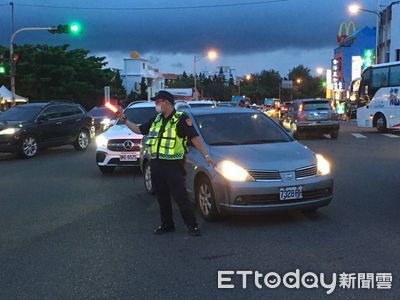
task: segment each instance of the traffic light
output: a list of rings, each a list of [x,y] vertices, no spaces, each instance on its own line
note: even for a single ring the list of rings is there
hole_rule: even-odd
[[[82,32],[82,28],[80,24],[78,23],[70,23],[72,24],[64,25],[59,25],[49,30],[48,31],[53,34],[79,34]]]
[[[321,82],[321,85],[324,89],[327,85],[327,84],[325,80]]]
[[[2,75],[6,74],[6,67],[2,65],[0,65],[0,74]]]

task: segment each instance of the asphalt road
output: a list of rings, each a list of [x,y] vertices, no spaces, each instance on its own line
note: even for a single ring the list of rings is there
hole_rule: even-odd
[[[95,163],[94,147],[84,153],[77,152],[71,147],[62,147],[44,151],[40,156],[30,160],[20,160],[8,155],[0,155],[0,299],[130,298],[137,299],[193,299],[223,298],[318,299],[326,296],[326,289],[288,289],[284,287],[256,289],[252,279],[244,290],[238,276],[233,279],[236,289],[217,289],[217,270],[257,270],[264,274],[272,271],[282,275],[290,271],[325,273],[328,283],[333,273],[391,272],[393,276],[392,290],[342,289],[338,284],[330,298],[355,299],[395,299],[400,297],[400,217],[400,134],[386,136],[367,130],[361,130],[350,124],[343,122],[338,141],[314,136],[301,141],[310,148],[327,156],[334,164],[335,180],[334,199],[330,206],[320,210],[318,214],[305,214],[298,212],[276,215],[237,217],[229,217],[218,223],[207,223],[200,219],[202,236],[198,238],[188,236],[176,210],[177,232],[163,236],[153,236],[152,231],[159,223],[158,207],[154,199],[145,193],[141,173],[122,169],[111,175],[101,175]]]

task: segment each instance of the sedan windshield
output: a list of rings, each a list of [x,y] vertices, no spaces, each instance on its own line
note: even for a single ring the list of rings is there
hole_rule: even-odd
[[[208,145],[213,146],[236,145],[261,144],[267,143],[288,142],[292,141],[292,138],[287,134],[273,121],[261,113],[237,113],[233,114],[221,114],[199,115],[194,117],[199,127],[201,134]]]
[[[136,124],[142,124],[146,123],[150,121],[155,117],[157,113],[154,107],[146,107],[142,108],[130,108],[124,111],[124,113],[128,120]],[[118,122],[119,125],[122,122]]]
[[[5,111],[4,113],[0,114],[0,121],[33,121],[41,110],[43,108],[39,106],[35,106],[19,105],[21,106],[16,106],[12,108]]]

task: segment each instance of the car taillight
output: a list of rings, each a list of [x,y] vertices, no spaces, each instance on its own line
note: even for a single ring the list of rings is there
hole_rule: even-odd
[[[303,111],[304,105],[302,102],[299,106],[299,107],[298,111],[301,112]]]

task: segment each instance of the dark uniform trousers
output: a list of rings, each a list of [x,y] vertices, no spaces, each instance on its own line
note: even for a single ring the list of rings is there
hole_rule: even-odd
[[[190,227],[198,227],[194,213],[194,208],[192,203],[189,199],[185,184],[185,172],[183,162],[179,161],[172,161],[155,159],[151,161],[152,184],[160,207],[161,221],[163,226],[174,226],[171,197],[174,199],[178,206],[185,224]]]

